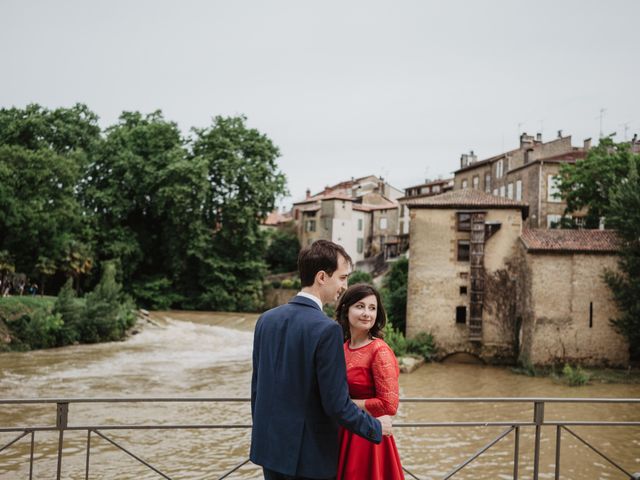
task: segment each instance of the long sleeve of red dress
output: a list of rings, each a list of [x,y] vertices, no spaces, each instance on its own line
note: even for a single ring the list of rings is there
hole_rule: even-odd
[[[376,417],[384,415],[395,415],[397,411],[399,402],[399,367],[395,355],[389,346],[381,341],[373,353],[371,364],[372,373],[375,389],[375,397],[365,400],[365,408],[372,416]]]

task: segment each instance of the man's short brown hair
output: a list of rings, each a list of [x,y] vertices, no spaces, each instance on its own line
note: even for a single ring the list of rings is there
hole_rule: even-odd
[[[331,277],[338,267],[338,255],[342,256],[351,265],[353,265],[352,260],[343,247],[333,242],[325,240],[317,240],[311,245],[301,250],[298,257],[298,268],[302,287],[307,287],[313,285],[316,274],[320,271],[324,271]]]

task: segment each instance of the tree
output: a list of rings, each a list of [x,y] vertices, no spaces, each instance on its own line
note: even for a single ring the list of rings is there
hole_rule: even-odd
[[[631,359],[640,359],[640,184],[637,163],[633,162],[630,167],[629,176],[610,192],[609,205],[606,211],[608,224],[617,231],[622,240],[619,262],[619,272],[609,271],[605,272],[605,280],[613,293],[615,301],[621,313],[619,317],[612,320],[614,327],[629,340]]]
[[[637,156],[632,154],[628,143],[615,144],[610,138],[603,138],[597,146],[591,149],[584,160],[579,160],[574,164],[562,164],[559,175],[559,188],[561,196],[567,203],[567,213],[576,212],[587,206],[586,228],[597,228],[602,217],[606,217],[610,204],[610,193],[623,179],[628,177],[630,166],[634,163],[638,163]]]
[[[212,241],[210,251],[194,250],[202,261],[199,273],[199,283],[205,287],[198,304],[212,308],[245,310],[259,308],[262,295],[262,279],[266,266],[263,260],[266,246],[264,235],[259,228],[260,223],[274,207],[278,197],[286,193],[284,175],[278,170],[276,162],[280,152],[269,138],[254,129],[246,128],[244,117],[216,117],[208,129],[194,129],[193,154],[195,160],[204,161],[207,166],[208,185],[204,211],[205,224],[211,229]],[[199,247],[208,245],[204,241]]]
[[[383,289],[383,301],[389,320],[394,328],[398,329],[401,333],[405,334],[406,328],[407,291],[408,275],[408,267],[409,263],[407,257],[402,257],[396,261],[392,265],[384,280]]]
[[[79,104],[71,108],[48,110],[36,105],[30,105],[23,109],[0,109],[0,248],[10,252],[15,260],[16,271],[37,273],[36,262],[42,255],[58,263],[64,255],[64,246],[69,237],[83,242],[86,231],[85,217],[77,198],[77,188],[94,149],[100,141],[100,130],[97,124],[97,116],[88,110],[86,106]]]
[[[41,288],[40,292],[43,297],[45,295],[45,291],[46,279],[51,276],[56,272],[57,268],[56,264],[54,260],[48,257],[41,255],[38,259],[35,265],[35,272],[40,276]]]
[[[278,273],[291,272],[297,270],[297,260],[300,249],[300,244],[295,231],[289,230],[282,230],[278,229],[273,232],[270,237],[270,241],[268,245],[265,258],[269,268],[272,273]]]

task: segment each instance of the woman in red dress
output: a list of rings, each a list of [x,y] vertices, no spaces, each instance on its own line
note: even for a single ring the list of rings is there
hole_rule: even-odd
[[[355,403],[374,417],[396,414],[399,401],[399,367],[393,351],[383,340],[383,329],[386,322],[386,315],[377,290],[370,285],[357,284],[348,288],[340,299],[336,311],[336,316],[343,329],[346,341],[344,347],[350,396]],[[340,428],[340,451],[337,480],[396,480],[404,478],[399,456],[393,436],[383,436],[382,442],[377,445],[342,428]]]

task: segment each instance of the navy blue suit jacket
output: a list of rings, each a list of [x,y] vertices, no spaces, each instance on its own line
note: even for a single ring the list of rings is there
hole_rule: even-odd
[[[250,458],[253,463],[286,475],[313,478],[327,478],[336,476],[338,457],[338,424],[375,443],[382,440],[381,423],[364,412],[350,400],[347,383],[343,346],[343,333],[341,327],[323,313],[315,302],[305,297],[296,296],[287,304],[265,312],[257,322],[254,335],[251,401],[253,423]]]

